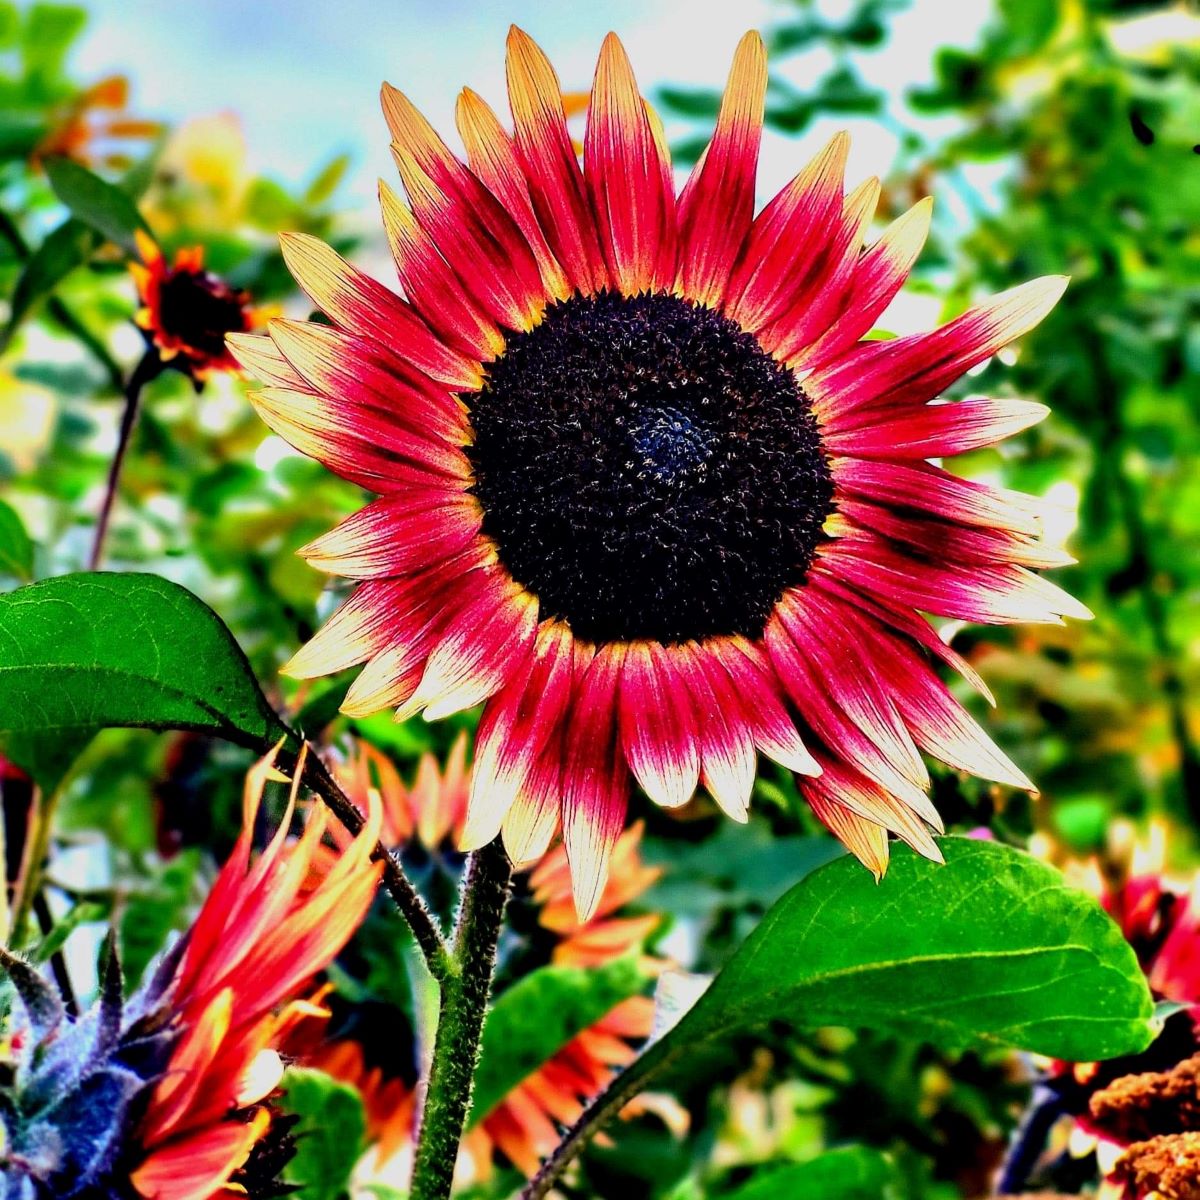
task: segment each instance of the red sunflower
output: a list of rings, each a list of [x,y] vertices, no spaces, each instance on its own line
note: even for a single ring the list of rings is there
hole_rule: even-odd
[[[284,1072],[279,1051],[296,1021],[322,1012],[302,999],[313,977],[331,963],[361,923],[377,889],[382,868],[370,858],[381,829],[382,812],[374,805],[364,829],[337,854],[321,853],[330,818],[323,805],[314,805],[299,841],[288,840],[297,787],[275,837],[255,862],[251,858],[255,826],[266,780],[277,776],[273,752],[246,777],[243,829],[193,925],[169,997],[182,1031],[161,1079],[149,1099],[138,1136],[144,1155],[132,1175],[133,1192],[150,1200],[197,1200],[245,1193],[231,1179],[270,1127],[271,1115],[266,1103]]]
[[[235,288],[220,277],[205,269],[203,246],[184,247],[177,251],[172,265],[168,263],[157,243],[139,229],[135,236],[142,263],[129,263],[141,305],[134,319],[163,364],[176,367],[199,383],[213,373],[238,371],[238,364],[224,341],[229,333],[241,333],[261,327],[278,310],[252,308],[249,293]]]
[[[683,805],[701,783],[734,819],[745,820],[759,751],[796,772],[815,812],[877,874],[886,868],[888,832],[937,858],[923,751],[999,782],[1032,787],[950,695],[931,658],[977,678],[920,613],[984,622],[1055,621],[1087,610],[1030,570],[1065,560],[1041,544],[1038,501],[957,478],[928,460],[991,444],[1045,417],[1042,405],[979,399],[930,404],[945,387],[1045,316],[1066,282],[1052,277],[1013,290],[926,335],[862,341],[906,278],[926,233],[930,208],[923,201],[864,249],[880,186],[873,180],[843,195],[846,137],[839,136],[756,216],[753,195],[767,75],[763,41],[752,32],[739,45],[711,143],[678,196],[660,123],[641,97],[618,39],[604,41],[591,95],[581,165],[570,142],[558,79],[541,49],[514,28],[507,56],[512,135],[474,92],[463,91],[457,111],[467,162],[460,162],[402,94],[385,85],[383,103],[408,204],[382,186],[383,216],[406,299],[401,299],[310,237],[285,235],[284,254],[299,283],[334,324],[272,321],[268,338],[231,338],[238,359],[268,386],[253,399],[267,423],[296,447],[381,496],[301,551],[317,568],[362,582],[286,670],[306,678],[364,664],[343,710],[440,717],[484,701],[464,845],[481,846],[501,831],[515,861],[538,857],[560,818],[580,914],[595,910],[635,780],[661,806]]]

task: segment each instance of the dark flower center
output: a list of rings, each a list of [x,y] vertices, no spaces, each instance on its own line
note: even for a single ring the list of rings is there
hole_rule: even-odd
[[[553,304],[533,331],[512,334],[480,391],[466,396],[476,440],[469,449],[484,526],[512,577],[539,597],[542,616],[561,616],[579,637],[598,642],[652,638],[668,644],[736,632],[756,638],[784,590],[804,579],[830,508],[832,484],[809,402],[793,375],[735,323],[705,307],[662,293],[631,298],[605,293]]]
[[[247,299],[243,292],[230,288],[222,279],[208,272],[176,270],[169,273],[159,284],[160,323],[165,332],[179,339],[187,346],[211,358],[222,358],[225,353],[225,335],[230,332],[239,332],[245,329],[244,307]]]

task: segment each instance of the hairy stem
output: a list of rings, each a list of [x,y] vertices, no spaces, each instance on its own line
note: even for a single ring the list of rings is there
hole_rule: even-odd
[[[553,1152],[543,1163],[537,1174],[520,1194],[519,1200],[543,1200],[568,1166],[608,1121],[619,1113],[632,1098],[645,1088],[652,1077],[676,1060],[681,1050],[659,1054],[654,1046],[617,1076],[596,1096],[568,1130]]]
[[[383,883],[413,934],[432,976],[444,989],[448,979],[456,973],[456,966],[442,933],[425,903],[390,850],[380,842],[374,847],[373,858],[384,863]],[[319,795],[351,834],[358,835],[365,823],[365,818],[353,801],[340,787],[312,747],[304,760],[304,782]]]
[[[140,400],[143,387],[161,372],[162,364],[155,350],[149,349],[144,355],[124,386],[125,405],[118,435],[118,442],[110,465],[102,507],[98,518],[88,565],[90,570],[98,570],[102,564],[106,537],[125,459],[140,409]]]
[[[422,1106],[410,1200],[445,1200],[450,1194],[458,1150],[467,1118],[496,957],[496,950],[513,869],[498,839],[469,856],[454,940],[455,973],[443,982],[437,1032]]]

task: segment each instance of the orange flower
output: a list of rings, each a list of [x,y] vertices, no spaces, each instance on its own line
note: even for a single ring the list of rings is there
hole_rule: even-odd
[[[55,109],[51,116],[52,126],[30,156],[35,164],[51,156],[63,156],[90,167],[100,165],[116,168],[129,166],[131,145],[136,149],[158,137],[163,129],[161,123],[134,117],[127,112],[129,89],[128,79],[120,74],[104,78]]]
[[[459,1169],[460,1182],[487,1175],[496,1150],[529,1176],[559,1140],[558,1125],[573,1122],[589,1098],[635,1057],[634,1045],[650,1035],[653,1007],[651,999],[637,995],[618,1005],[601,1020],[576,1036],[480,1119],[464,1143]],[[528,880],[541,926],[559,937],[551,956],[555,965],[597,967],[634,950],[656,929],[660,919],[656,914],[620,916],[620,910],[643,894],[659,878],[660,870],[643,864],[639,849],[644,826],[639,822],[623,833],[614,848],[611,873],[592,917],[580,921],[575,912],[566,852],[560,843],[533,864]],[[338,778],[358,804],[375,803],[384,813],[385,837],[396,834],[398,842],[413,840],[433,852],[450,836],[457,840],[462,832],[470,786],[465,733],[456,740],[443,770],[429,753],[421,758],[413,784],[407,787],[387,757],[363,743]],[[378,1067],[368,1067],[360,1044],[338,1039],[309,1049],[306,1061],[356,1088],[363,1098],[371,1147],[359,1170],[360,1182],[407,1186],[413,1146],[414,1107],[412,1090],[400,1079],[386,1079]],[[310,1029],[309,1046],[317,1038]]]
[[[239,373],[239,366],[226,347],[225,338],[228,333],[243,333],[262,326],[277,311],[251,308],[249,293],[232,287],[220,277],[204,269],[204,249],[200,245],[178,249],[173,265],[168,265],[160,247],[140,229],[134,233],[142,262],[129,264],[142,303],[134,319],[165,364],[169,363],[199,381],[216,372]]]
[[[150,1200],[203,1200],[222,1191],[270,1126],[270,1110],[263,1106],[284,1072],[278,1048],[299,1018],[324,1014],[324,1010],[299,998],[315,974],[328,966],[361,924],[377,888],[382,867],[370,860],[383,820],[378,806],[373,807],[362,831],[332,861],[317,854],[330,819],[323,805],[313,805],[301,838],[287,839],[297,797],[296,782],[278,832],[255,862],[250,862],[253,832],[266,780],[281,779],[271,754],[250,772],[245,786],[243,831],[191,929],[170,998],[182,1031],[165,1074],[153,1092],[140,1132],[146,1156],[131,1177],[137,1192]]]
[[[562,937],[553,952],[553,962],[563,965],[587,967],[599,965],[622,955],[645,940],[659,924],[659,917],[653,913],[625,918],[615,915],[618,910],[645,892],[661,875],[661,869],[645,865],[640,859],[639,848],[645,822],[638,821],[622,835],[614,848],[611,874],[592,919],[579,921],[573,900],[569,865],[565,849],[561,844],[547,854],[529,875],[535,901],[540,905],[539,923]]]
[[[383,753],[366,742],[359,742],[352,760],[338,771],[339,783],[362,809],[373,801],[382,807],[384,841],[391,846],[399,846],[413,839],[428,849],[435,849],[449,837],[457,844],[465,821],[469,776],[466,764],[467,735],[464,730],[454,742],[443,769],[429,751],[422,755],[411,787],[404,784],[395,767]]]

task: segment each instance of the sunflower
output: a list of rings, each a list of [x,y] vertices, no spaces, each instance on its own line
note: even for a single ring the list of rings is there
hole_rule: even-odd
[[[247,776],[242,833],[188,934],[186,947],[168,995],[180,1035],[148,1104],[137,1138],[142,1152],[131,1177],[135,1193],[150,1200],[198,1200],[220,1194],[269,1131],[273,1118],[267,1102],[282,1078],[283,1064],[279,1051],[296,1022],[323,1012],[303,997],[313,976],[330,964],[360,924],[377,890],[382,867],[370,860],[382,823],[376,806],[363,829],[338,855],[321,855],[329,815],[321,804],[312,809],[300,840],[288,841],[288,830],[296,799],[296,787],[278,832],[260,856],[251,862],[252,840],[265,781],[276,776],[272,755]],[[244,1188],[229,1186],[229,1195],[244,1194]]]
[[[739,43],[711,142],[678,196],[660,121],[641,97],[620,41],[609,35],[598,58],[580,165],[568,133],[559,82],[544,52],[514,28],[507,63],[512,134],[474,92],[463,91],[456,111],[467,162],[459,161],[401,92],[385,85],[382,99],[408,204],[382,184],[382,215],[406,299],[401,299],[309,236],[284,235],[283,254],[300,285],[333,324],[272,321],[268,338],[230,338],[235,355],[267,386],[252,399],[267,423],[294,446],[380,496],[301,551],[316,568],[360,582],[356,590],[284,670],[303,679],[366,664],[345,698],[345,713],[441,716],[484,702],[463,847],[479,847],[500,833],[515,862],[539,858],[560,819],[580,916],[595,911],[635,781],[656,804],[682,806],[701,783],[730,817],[745,821],[759,752],[792,770],[819,818],[877,875],[887,867],[889,831],[933,859],[940,825],[920,751],[997,781],[1032,788],[948,691],[931,659],[979,679],[920,614],[983,622],[1057,622],[1088,611],[1031,569],[1070,560],[1040,543],[1039,501],[958,478],[928,460],[991,444],[1044,418],[1043,405],[982,399],[930,404],[950,383],[1042,319],[1064,289],[1063,278],[1040,279],[996,298],[926,335],[863,341],[908,274],[928,230],[929,204],[923,201],[863,248],[880,189],[875,179],[843,194],[847,138],[840,134],[756,217],[753,199],[767,75],[763,41],[752,32]]]
[[[172,366],[191,377],[198,385],[215,372],[238,372],[238,364],[225,343],[226,335],[258,328],[277,310],[252,308],[249,293],[233,287],[219,276],[205,269],[203,246],[190,246],[179,249],[170,265],[156,242],[139,229],[134,235],[142,261],[128,264],[141,301],[134,320],[162,364]]]
[[[378,808],[340,854],[319,856],[329,814],[314,806],[301,838],[287,837],[296,791],[278,833],[253,863],[250,853],[264,786],[276,773],[271,754],[247,777],[242,832],[189,931],[127,1000],[115,940],[109,942],[98,1001],[78,1018],[70,1015],[62,997],[33,965],[0,950],[0,1196],[78,1197],[84,1200],[205,1200],[222,1197],[262,1200],[280,1194],[277,1175],[293,1151],[290,1117],[278,1120],[271,1100],[284,1070],[280,1051],[299,1021],[329,1015],[306,998],[311,978],[330,964],[360,923],[378,886],[381,867],[370,860],[382,822]]]
[[[459,1166],[461,1179],[486,1177],[497,1152],[530,1177],[559,1141],[558,1125],[573,1122],[588,1101],[636,1056],[634,1046],[651,1035],[654,1003],[647,997],[633,995],[569,1041],[480,1118],[465,1140]],[[646,865],[641,856],[642,824],[636,822],[618,838],[606,887],[594,917],[580,922],[574,910],[567,861],[561,843],[550,850],[517,886],[539,929],[530,940],[541,946],[549,942],[548,960],[559,966],[595,968],[637,951],[662,922],[657,913],[629,914],[628,910],[660,876],[660,869]],[[371,1062],[355,1030],[370,1013],[332,1006],[339,1014],[331,1023],[326,1015],[301,1024],[286,1047],[290,1054],[356,1088],[364,1101],[369,1148],[354,1175],[366,1195],[373,1184],[408,1187],[416,1112],[413,1087],[407,1075]],[[348,763],[338,773],[339,781],[359,806],[381,811],[384,839],[405,860],[455,857],[446,840],[458,837],[465,812],[471,770],[465,763],[466,736],[458,736],[442,767],[431,753],[422,754],[411,785],[405,783],[388,757],[366,743],[358,743]],[[650,1107],[675,1129],[686,1116],[667,1097],[649,1096],[627,1110],[630,1115]],[[388,1057],[395,1061],[396,1056],[396,1010],[387,1009]],[[648,974],[662,969],[663,961],[644,956],[641,964]]]

